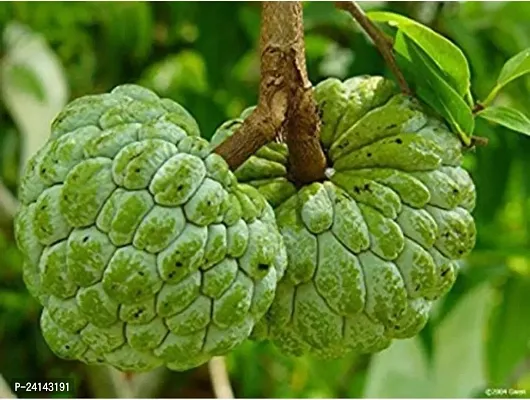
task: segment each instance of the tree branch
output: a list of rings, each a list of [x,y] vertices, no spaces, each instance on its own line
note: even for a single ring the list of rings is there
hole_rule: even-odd
[[[213,390],[216,398],[229,399],[233,399],[234,395],[232,390],[228,373],[224,357],[214,357],[209,361],[208,366]]]
[[[287,136],[287,145],[289,149],[290,177],[297,183],[308,183],[325,178],[326,158],[320,143],[320,133],[321,123],[316,103],[313,96],[312,85],[308,78],[306,66],[303,19],[303,14],[301,2],[287,2],[283,3],[269,3],[275,5],[271,11],[274,16],[274,8],[281,4],[287,14],[292,15],[289,27],[292,31],[293,39],[292,46],[289,50],[292,58],[292,64],[288,65],[287,73],[291,87],[292,99],[288,113]]]
[[[262,10],[260,39],[261,69],[260,94],[257,107],[236,132],[215,150],[224,158],[232,169],[236,169],[257,150],[286,131],[289,150],[290,172],[295,181],[302,183],[313,181],[324,177],[326,162],[319,140],[320,119],[318,115],[306,69],[303,30],[302,11],[301,2],[263,2]]]
[[[261,73],[259,97],[257,107],[234,134],[214,150],[225,159],[232,170],[236,169],[260,148],[274,139],[279,133],[286,118],[289,98],[288,84],[283,73],[287,62],[283,49],[289,46],[289,38],[283,29],[291,23],[285,19],[283,26],[268,17],[267,2],[263,2],[260,37],[260,50],[261,56],[260,67]]]
[[[337,1],[335,3],[336,7],[349,13],[350,13],[372,40],[379,51],[398,82],[400,88],[403,93],[408,94],[412,93],[402,73],[398,67],[393,52],[393,44],[381,30],[368,18],[364,12],[355,1]]]

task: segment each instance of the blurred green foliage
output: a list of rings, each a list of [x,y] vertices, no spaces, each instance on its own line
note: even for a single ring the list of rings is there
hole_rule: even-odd
[[[465,161],[477,185],[478,201],[475,216],[479,233],[476,249],[463,265],[453,291],[435,307],[431,321],[418,338],[393,346],[377,356],[348,356],[341,360],[321,361],[306,357],[289,359],[267,344],[246,343],[227,358],[236,397],[315,397],[412,396],[485,397],[484,388],[494,387],[530,389],[530,180],[526,174],[530,167],[530,139],[481,120],[477,122],[477,133],[489,139],[489,146],[469,152]],[[205,137],[209,138],[217,126],[256,102],[259,77],[259,2],[10,2],[0,3],[0,30],[14,20],[41,34],[64,66],[70,98],[105,91],[126,82],[140,83],[182,103],[197,119]],[[530,2],[361,2],[363,9],[395,11],[426,24],[458,45],[468,58],[471,67],[473,96],[481,100],[489,93],[505,60],[530,45]],[[46,348],[38,328],[39,309],[25,289],[21,276],[21,258],[15,246],[10,226],[0,231],[0,372],[9,382],[16,378],[74,377],[76,385],[70,396],[95,397],[94,382],[90,383],[90,371],[81,364],[59,360]],[[313,84],[331,75],[343,78],[359,74],[381,74],[390,76],[380,55],[347,14],[334,9],[332,1],[304,3],[308,73]],[[21,149],[26,138],[4,104],[0,104],[0,174],[3,185],[16,194]],[[206,368],[166,377],[156,394],[161,397],[210,397]],[[496,104],[513,106],[530,115],[530,78],[521,78],[506,87]],[[21,87],[38,95],[40,86],[23,67],[15,73]],[[444,389],[435,391],[427,377],[435,375]],[[2,61],[8,50],[4,47],[0,54]]]

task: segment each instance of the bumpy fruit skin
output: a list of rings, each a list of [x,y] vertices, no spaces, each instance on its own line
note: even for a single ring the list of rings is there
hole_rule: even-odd
[[[285,144],[273,143],[262,148],[235,172],[237,178],[258,188],[274,207],[278,225],[287,247],[288,267],[278,286],[275,299],[269,311],[253,332],[253,338],[269,338],[288,355],[311,353],[324,358],[339,357],[351,351],[366,353],[381,351],[395,339],[413,337],[425,326],[433,300],[445,294],[454,284],[458,267],[457,261],[471,251],[475,244],[476,230],[471,213],[475,204],[475,187],[469,175],[461,166],[462,148],[459,139],[449,131],[445,124],[414,99],[398,93],[392,82],[376,76],[359,76],[347,80],[327,79],[313,88],[322,118],[321,142],[330,162],[326,181],[313,183],[298,189],[286,178],[288,153]],[[214,148],[233,132],[251,110],[247,110],[239,120],[230,121],[221,126],[212,139]]]
[[[42,303],[41,328],[46,342],[59,357],[91,363],[106,363],[124,371],[145,371],[163,365],[176,371],[197,367],[213,356],[224,354],[248,338],[255,324],[269,308],[286,265],[286,254],[271,207],[254,187],[238,183],[223,158],[210,152],[208,142],[200,137],[197,123],[181,106],[139,86],[123,85],[106,94],[83,97],[70,103],[54,120],[49,141],[30,161],[21,182],[19,197],[21,204],[15,224],[17,242],[25,257],[24,279],[29,290]]]

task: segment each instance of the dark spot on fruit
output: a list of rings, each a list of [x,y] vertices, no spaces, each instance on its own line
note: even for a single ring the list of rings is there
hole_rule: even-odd
[[[211,202],[209,199],[207,202],[207,206],[210,207],[211,206]]]
[[[46,168],[42,168],[44,169],[41,169],[41,173],[43,174],[46,173]]]
[[[441,277],[444,277],[449,271],[449,269],[445,269],[445,270],[441,272]]]
[[[367,153],[367,157],[371,157],[372,155],[372,153]]]
[[[369,191],[370,191],[370,187],[369,184],[365,184],[364,186],[364,190]]]
[[[96,361],[100,363],[103,363],[104,361],[105,360],[101,358],[97,358]]]
[[[398,144],[402,144],[402,142],[403,144],[402,139],[398,138],[398,140],[397,138],[395,142]]]
[[[68,350],[70,349],[70,346],[69,345],[65,345],[65,349]]]
[[[138,275],[143,276],[145,275],[143,271],[138,271]]]
[[[89,237],[87,236],[85,236],[82,241],[84,243],[88,241]]]
[[[175,267],[179,268],[182,267],[182,262],[178,261],[175,263]]]
[[[68,200],[68,196],[66,195],[63,196],[63,197],[66,202]]]
[[[138,309],[140,310],[136,310],[138,311],[133,315],[136,319],[140,317],[144,310],[142,309]]]
[[[395,325],[394,328],[394,329],[399,330],[400,328],[400,326],[399,325]]]
[[[458,254],[462,255],[464,253],[463,250],[459,249],[461,250],[458,250]]]
[[[177,191],[179,191],[183,189],[183,185],[181,184],[180,183],[177,187]]]
[[[459,190],[455,188],[455,190],[454,188],[452,192],[454,193],[452,194],[456,194],[455,195],[459,193]]]
[[[175,276],[175,272],[172,272],[168,274],[168,278],[170,278],[170,279],[174,277]]]
[[[353,189],[356,194],[360,194],[360,188],[356,186],[353,188]]]
[[[136,296],[141,296],[143,292],[142,293],[142,289],[141,291],[140,289],[136,291]]]
[[[41,210],[44,210],[48,207],[46,205],[42,205],[41,208]]]
[[[137,173],[141,172],[140,171],[140,168],[136,168],[135,171]]]
[[[79,329],[74,333],[79,334],[81,334],[82,330],[80,329]]]
[[[420,283],[419,285],[418,283],[415,288],[415,291],[419,291],[421,287]]]
[[[387,129],[392,129],[397,127],[397,124],[392,124],[388,126]]]
[[[259,264],[258,267],[258,269],[264,271],[264,270],[268,270],[269,266],[266,264]]]

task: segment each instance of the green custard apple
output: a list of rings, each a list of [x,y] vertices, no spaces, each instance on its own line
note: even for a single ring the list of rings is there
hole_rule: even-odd
[[[124,84],[105,94],[85,96],[70,103],[53,121],[49,140],[28,163],[20,185],[20,206],[15,223],[17,243],[24,255],[24,280],[29,290],[43,306],[40,322],[43,336],[54,353],[63,358],[110,365],[122,371],[146,371],[162,365],[175,370],[184,370],[203,364],[213,356],[225,354],[245,340],[272,303],[277,283],[286,268],[286,254],[272,208],[253,186],[238,183],[224,159],[210,151],[209,143],[200,137],[197,123],[183,107],[140,86]]]
[[[256,339],[268,338],[289,355],[313,354],[327,358],[339,357],[349,352],[370,353],[380,351],[389,346],[392,340],[413,337],[424,327],[433,301],[446,293],[454,283],[458,267],[457,261],[469,253],[475,245],[476,229],[471,213],[475,205],[475,188],[470,176],[461,166],[463,155],[461,142],[440,119],[414,98],[399,93],[391,81],[375,76],[359,76],[342,81],[331,77],[315,86],[314,94],[321,112],[322,126],[320,140],[329,162],[325,180],[297,188],[287,177],[288,151],[285,144],[275,142],[263,147],[235,172],[239,182],[245,182],[257,188],[275,208],[276,219],[287,249],[288,267],[278,286],[274,302],[269,311],[252,332]],[[215,147],[235,131],[252,109],[248,109],[238,119],[226,122],[215,133],[211,145]]]

